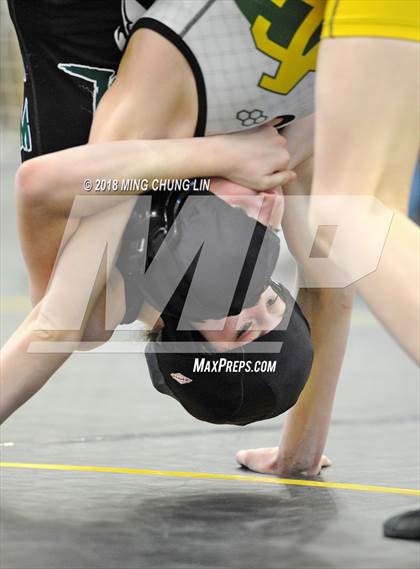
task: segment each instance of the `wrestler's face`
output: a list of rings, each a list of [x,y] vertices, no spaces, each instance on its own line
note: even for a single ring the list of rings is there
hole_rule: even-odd
[[[211,191],[233,207],[242,209],[248,216],[253,218],[277,232],[280,228],[284,212],[284,197],[281,188],[274,189],[262,192],[257,192],[221,178],[214,178],[211,182]]]
[[[212,343],[218,351],[228,351],[253,341],[270,331],[279,325],[282,319],[286,309],[285,303],[275,291],[269,286],[263,293],[255,306],[242,310],[240,314],[235,316],[230,316],[220,320],[207,320],[202,323],[197,323],[197,327],[206,340]],[[219,330],[214,330],[221,324],[223,324],[223,329]]]

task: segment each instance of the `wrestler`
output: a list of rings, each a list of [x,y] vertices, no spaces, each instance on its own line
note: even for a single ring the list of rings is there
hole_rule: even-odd
[[[325,71],[318,81],[318,122],[316,147],[317,173],[313,186],[315,196],[330,186],[332,195],[340,187],[340,193],[351,195],[356,191],[379,196],[391,207],[404,208],[403,192],[396,192],[395,187],[408,187],[417,148],[415,122],[410,120],[405,105],[415,108],[415,85],[410,80],[417,56],[416,47],[410,40],[416,39],[418,26],[413,22],[410,7],[413,3],[375,2],[356,3],[361,14],[353,15],[354,2],[327,2],[321,52],[328,54],[320,60],[318,69],[333,72],[333,86],[324,88],[322,77],[329,77]],[[203,51],[210,43],[213,60],[221,64],[214,51],[222,42],[201,41],[206,73],[197,73],[187,48],[194,54],[199,49],[200,25],[219,33],[222,25],[231,26],[234,33],[221,35],[229,40],[245,37],[245,21],[252,23],[247,28],[249,43],[257,53],[275,61],[275,67],[261,74],[251,102],[263,91],[277,94],[276,114],[299,116],[299,109],[304,107],[305,92],[295,112],[278,102],[290,102],[313,73],[325,4],[321,2],[289,2],[284,6],[274,2],[239,1],[194,3],[194,13],[182,20],[182,10],[175,14],[165,2],[156,2],[147,16],[152,22],[139,21],[138,29],[147,27],[169,39],[182,51],[189,62],[200,99],[196,132],[203,128],[203,76],[207,86],[218,81],[219,93],[232,92],[225,80],[241,85],[237,91],[247,94],[247,90],[228,69],[221,80],[220,74]],[[418,328],[412,316],[417,313],[418,298],[410,293],[417,278],[415,267],[417,233],[403,217],[395,216],[379,270],[371,278],[362,280],[359,286],[366,299],[409,352],[415,357],[418,344],[416,337]],[[271,118],[262,105],[241,108],[227,115],[227,121],[236,119],[246,129],[252,121],[264,121]],[[391,140],[396,132],[383,122],[383,116],[390,116],[392,125],[404,125],[404,141],[396,152]],[[342,140],[345,131],[346,143],[339,147],[343,157],[343,169],[338,159],[336,168],[328,169],[330,151],[337,149],[337,141]],[[138,78],[136,65],[143,65],[138,58],[135,64],[122,69],[120,86],[124,84],[124,71],[130,70],[126,76],[126,87]],[[406,291],[401,296],[406,299],[404,311],[386,296],[397,289]],[[252,452],[247,455],[247,465],[263,472],[264,452],[260,452],[253,463]],[[230,7],[230,17],[215,18],[213,28],[207,24],[209,16],[216,14],[221,5]],[[320,404],[320,412],[328,424],[329,413],[326,408],[332,401],[335,384],[332,379],[327,405]],[[124,125],[124,114],[131,106],[127,97],[125,108],[118,107],[118,125]],[[336,89],[336,69],[344,67],[342,91]],[[394,84],[408,86],[404,97],[396,97],[393,88]],[[352,90],[356,84],[364,87],[364,97],[354,97]],[[118,80],[111,91],[107,102],[113,105],[113,94],[118,98]],[[266,453],[269,471],[273,469],[273,449]],[[206,96],[212,104],[218,101],[215,88]],[[282,30],[279,22],[293,22],[294,29]],[[307,42],[303,50],[296,52],[296,44],[301,45],[305,33]],[[361,52],[355,67],[353,46]],[[355,115],[365,128],[354,128]],[[397,272],[392,269],[404,262],[404,270]],[[295,18],[282,18],[290,9],[293,13]],[[316,226],[318,213],[312,210],[312,219]],[[347,139],[348,131],[354,132],[355,141]],[[216,111],[208,115],[214,119],[223,113]],[[400,54],[407,62],[406,66],[399,65]],[[134,34],[128,51],[135,50]],[[380,148],[374,143],[379,140],[385,142]],[[369,86],[366,76],[372,77],[373,84]],[[346,56],[350,51],[352,60],[347,63]],[[361,167],[355,157],[360,158],[365,167]],[[401,279],[403,274],[411,274],[411,278]],[[370,96],[377,89],[380,97]],[[134,105],[126,116],[133,116]],[[377,68],[381,70],[378,82],[376,75]],[[276,458],[274,471],[280,467]],[[312,398],[310,408],[317,405]],[[329,243],[320,243],[325,250]],[[194,109],[194,105],[187,104],[188,109]],[[239,11],[244,19],[238,20]],[[321,61],[327,61],[324,69]],[[367,103],[372,100],[372,109]],[[317,437],[325,440],[324,434]]]

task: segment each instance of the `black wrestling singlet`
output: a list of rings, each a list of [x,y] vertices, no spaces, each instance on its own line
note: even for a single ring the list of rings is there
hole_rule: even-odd
[[[47,153],[86,143],[88,137],[93,115],[100,98],[113,81],[121,58],[121,51],[117,45],[127,25],[127,13],[120,0],[8,0],[10,14],[17,33],[25,70],[23,104],[21,122],[21,152],[23,160]],[[137,13],[142,13],[145,8],[136,0]],[[151,0],[143,0],[144,7],[150,6]]]

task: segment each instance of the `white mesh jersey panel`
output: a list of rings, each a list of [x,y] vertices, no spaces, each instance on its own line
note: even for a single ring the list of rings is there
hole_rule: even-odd
[[[314,89],[314,72],[309,71],[285,96],[265,89],[258,85],[263,74],[275,76],[279,67],[279,61],[270,57],[257,49],[251,31],[251,25],[239,9],[234,0],[156,0],[145,16],[159,21],[178,34],[193,52],[198,62],[205,81],[207,100],[207,112],[206,135],[231,132],[254,127],[281,115],[292,115],[297,119],[313,113]]]

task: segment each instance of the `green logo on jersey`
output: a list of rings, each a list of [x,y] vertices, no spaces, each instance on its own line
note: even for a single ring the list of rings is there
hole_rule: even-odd
[[[317,53],[322,26],[322,22],[325,5],[325,0],[235,0],[236,4],[251,25],[251,32],[257,49],[279,62],[279,67],[274,77],[264,73],[260,79],[259,86],[270,91],[281,94],[287,94],[292,89],[311,71],[315,71]]]
[[[28,99],[25,97],[23,106],[22,111],[21,119],[20,138],[20,147],[22,151],[28,152],[32,152],[32,144],[31,131],[29,121],[28,103]]]
[[[58,68],[70,75],[82,79],[87,82],[92,86],[92,92],[93,100],[92,105],[93,111],[94,113],[100,100],[103,95],[112,83],[115,77],[115,71],[112,69],[93,67],[85,65],[59,63]]]

